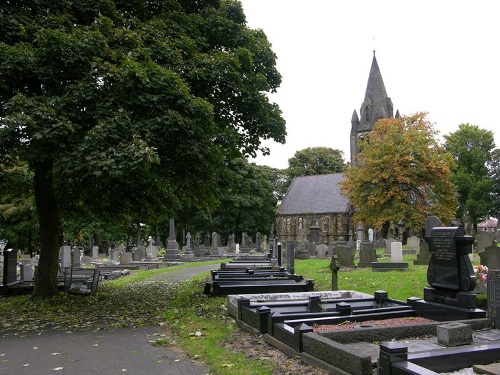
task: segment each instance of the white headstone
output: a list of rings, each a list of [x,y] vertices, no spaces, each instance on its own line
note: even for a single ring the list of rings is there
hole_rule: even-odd
[[[99,256],[99,247],[97,246],[93,246],[92,249],[92,257],[93,259],[97,259]]]
[[[402,242],[397,242],[397,241],[391,243],[391,262],[396,263],[400,263],[403,261],[402,256]]]
[[[235,251],[238,255],[240,252],[240,250],[239,245],[240,247],[239,243],[236,243],[235,247]]]
[[[61,269],[63,270],[66,268],[71,267],[71,247],[67,245],[60,247],[60,252],[59,256],[61,263]]]
[[[369,228],[368,231],[368,237],[369,241],[373,242],[374,240],[374,232],[373,228]]]

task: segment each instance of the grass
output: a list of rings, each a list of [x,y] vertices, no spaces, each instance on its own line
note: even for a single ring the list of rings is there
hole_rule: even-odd
[[[272,374],[280,365],[264,357],[250,360],[245,353],[231,351],[231,339],[239,334],[240,330],[233,318],[227,315],[225,297],[209,297],[203,294],[204,282],[210,278],[208,271],[190,280],[174,284],[167,281],[148,280],[153,276],[177,269],[220,262],[201,262],[155,270],[134,272],[129,276],[100,284],[97,295],[84,297],[69,295],[62,293],[51,299],[43,301],[33,301],[27,296],[0,298],[0,326],[8,335],[10,330],[23,331],[35,331],[56,325],[66,329],[93,329],[102,324],[110,328],[154,324],[163,325],[167,331],[166,337],[159,338],[154,344],[180,347],[194,361],[202,361],[210,367],[211,373],[223,375],[246,373],[258,375]],[[339,290],[354,290],[370,294],[378,290],[386,290],[391,298],[405,301],[410,296],[422,297],[424,288],[427,284],[426,278],[427,266],[412,265],[416,255],[404,256],[404,261],[409,263],[409,271],[372,272],[370,268],[345,270],[341,269],[338,275]],[[329,259],[295,260],[295,272],[315,281],[315,290],[331,290],[332,273],[329,267]],[[479,300],[485,302],[485,296],[480,295]],[[479,264],[476,258],[474,264]]]

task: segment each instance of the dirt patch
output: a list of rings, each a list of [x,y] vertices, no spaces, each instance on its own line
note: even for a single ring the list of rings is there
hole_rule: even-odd
[[[412,325],[416,325],[426,323],[431,323],[436,321],[420,317],[405,317],[403,318],[396,318],[380,320],[371,320],[360,322],[347,322],[339,324],[333,325],[323,325],[313,326],[314,332],[333,331],[369,327],[380,327],[395,326]]]
[[[294,358],[287,355],[266,342],[261,335],[254,335],[240,329],[224,345],[224,347],[234,353],[244,353],[247,357],[255,360],[270,361],[273,363],[280,364],[279,368],[272,372],[273,375],[328,375],[329,373],[316,367],[307,364],[303,362],[298,358]]]

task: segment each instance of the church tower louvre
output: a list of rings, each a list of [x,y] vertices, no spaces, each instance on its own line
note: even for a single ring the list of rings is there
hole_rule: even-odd
[[[393,118],[393,107],[392,100],[388,97],[378,63],[375,54],[373,50],[373,57],[367,85],[364,100],[360,109],[359,116],[355,109],[351,120],[350,149],[351,164],[356,165],[356,158],[359,152],[359,141],[363,139],[373,128],[375,124],[379,119],[386,118]]]

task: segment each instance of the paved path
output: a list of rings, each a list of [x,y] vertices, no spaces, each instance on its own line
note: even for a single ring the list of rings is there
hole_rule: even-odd
[[[164,346],[156,346],[152,343],[163,334],[161,327],[142,327],[138,328],[124,328],[108,331],[104,330],[83,332],[72,332],[68,333],[58,330],[46,330],[39,335],[32,335],[24,336],[9,334],[0,336],[0,374],[33,375],[55,375],[59,374],[84,375],[115,375],[119,374],[140,375],[200,375],[209,374],[208,367],[196,360],[192,362],[182,354],[175,352]],[[180,281],[214,269],[218,265],[210,265],[178,270],[155,276],[153,278]]]

